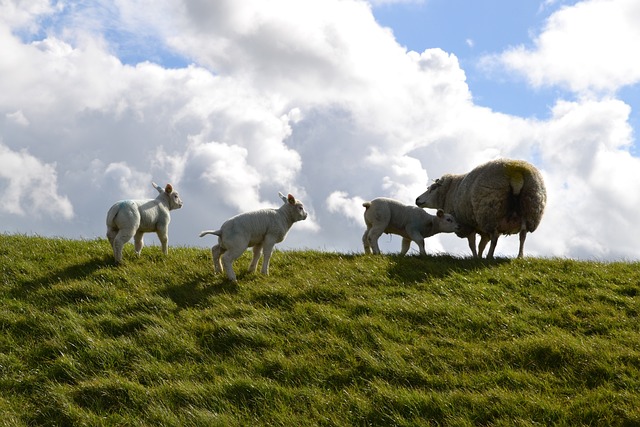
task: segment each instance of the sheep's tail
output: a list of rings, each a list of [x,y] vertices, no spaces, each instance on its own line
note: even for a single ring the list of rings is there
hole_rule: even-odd
[[[206,235],[211,234],[219,236],[221,236],[221,230],[205,230],[200,233],[199,237],[202,237]]]
[[[367,209],[371,206],[371,202],[365,202],[361,205]]]
[[[523,188],[525,181],[525,175],[528,171],[526,167],[522,166],[519,162],[514,162],[507,165],[506,168],[506,173],[509,178],[510,184],[511,189],[514,196],[518,196]]]

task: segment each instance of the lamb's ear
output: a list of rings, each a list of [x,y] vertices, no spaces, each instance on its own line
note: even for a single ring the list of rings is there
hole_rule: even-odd
[[[281,199],[284,203],[288,203],[288,201],[286,197],[280,192],[278,194]]]
[[[153,187],[160,193],[163,193],[164,191],[161,187],[154,182],[152,182]]]
[[[167,184],[164,190],[167,194],[170,194],[173,190],[172,186],[170,185],[172,184]]]
[[[444,216],[444,211],[442,209],[438,209],[437,212],[437,217],[439,218],[443,218]]]
[[[289,194],[288,193],[287,201],[288,199],[288,203],[292,204],[290,205],[295,205],[296,203],[296,201],[293,195]]]

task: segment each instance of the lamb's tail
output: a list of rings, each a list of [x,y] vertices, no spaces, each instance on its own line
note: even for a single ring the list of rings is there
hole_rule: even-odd
[[[361,205],[367,209],[371,206],[371,202],[365,202]]]
[[[221,236],[221,230],[205,230],[200,233],[199,237],[202,237],[208,234],[212,234],[214,235]]]
[[[115,204],[109,209],[106,220],[106,224],[110,227],[114,225],[115,219],[123,207],[124,206],[132,202],[128,200],[124,200]]]

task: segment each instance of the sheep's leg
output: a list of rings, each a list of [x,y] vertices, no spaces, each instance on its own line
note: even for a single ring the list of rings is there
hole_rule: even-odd
[[[487,254],[487,259],[493,259],[494,257],[494,253],[500,233],[498,232],[494,232],[491,236],[491,242],[490,246],[489,251]]]
[[[215,245],[211,248],[213,263],[215,273],[221,273],[222,271],[222,266],[220,261],[221,253],[225,253],[222,249],[219,244]]]
[[[523,258],[524,256],[524,245],[527,233],[527,230],[523,228],[520,232],[519,235],[519,249],[518,258]]]
[[[367,229],[364,233],[362,239],[363,244],[364,248],[365,254],[371,254],[371,246],[369,238],[369,229]]]
[[[251,273],[255,272],[263,249],[262,244],[258,244],[253,247],[253,257],[249,267],[249,272]]]
[[[478,257],[478,254],[476,250],[476,234],[477,233],[473,232],[467,236],[468,242],[468,244],[472,252],[473,257],[476,258]]]
[[[134,237],[135,251],[135,253],[139,256],[144,245],[143,239],[143,235],[144,233],[140,231],[137,231]]]
[[[481,233],[481,238],[479,243],[478,246],[478,256],[482,259],[482,255],[487,244],[491,240],[489,235],[482,235]]]
[[[264,255],[261,271],[262,274],[268,275],[269,273],[269,265],[270,259],[275,243],[265,242],[263,245],[263,257]]]
[[[115,237],[113,246],[114,248],[114,255],[115,261],[118,265],[122,260],[122,253],[125,242],[126,243],[135,235],[134,230],[126,230],[120,229]]]

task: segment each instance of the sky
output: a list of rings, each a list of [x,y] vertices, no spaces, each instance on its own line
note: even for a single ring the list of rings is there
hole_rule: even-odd
[[[526,238],[525,255],[606,261],[640,259],[640,228],[636,226],[640,205],[640,53],[640,3],[635,0],[483,0],[183,0],[0,0],[0,232],[78,239],[105,238],[107,209],[118,200],[157,196],[150,182],[171,183],[183,198],[184,208],[172,212],[169,246],[211,247],[213,237],[198,238],[200,230],[216,228],[237,213],[281,205],[278,192],[291,193],[304,203],[310,218],[294,225],[279,249],[306,249],[362,253],[363,202],[383,195],[411,205],[431,181],[446,173],[464,173],[489,160],[501,157],[528,160],[542,172],[547,190],[548,203],[540,227]],[[470,256],[466,241],[450,233],[427,238],[427,252]],[[504,236],[498,241],[497,256],[516,256],[518,236]],[[401,237],[384,234],[379,240],[382,252],[399,252]],[[157,236],[146,234],[146,245],[157,245]]]

